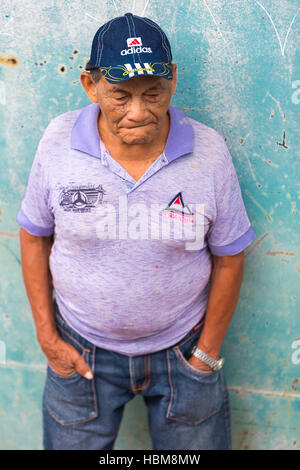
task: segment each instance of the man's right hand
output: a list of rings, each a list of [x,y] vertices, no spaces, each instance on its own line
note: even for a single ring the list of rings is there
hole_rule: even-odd
[[[42,350],[46,356],[50,368],[58,374],[66,377],[76,370],[81,375],[88,379],[92,379],[93,375],[91,369],[82,356],[72,345],[66,342],[58,335],[55,336],[51,342],[40,340],[39,342]]]
[[[47,236],[38,236],[30,233],[21,226],[20,231],[21,261],[22,271],[27,294],[33,315],[36,329],[36,337],[48,361],[49,367],[58,374],[66,377],[76,370],[81,375],[88,379],[92,379],[93,375],[89,366],[79,352],[70,344],[64,341],[57,331],[56,326],[53,305],[53,284],[49,261],[51,251],[54,240],[54,234]]]

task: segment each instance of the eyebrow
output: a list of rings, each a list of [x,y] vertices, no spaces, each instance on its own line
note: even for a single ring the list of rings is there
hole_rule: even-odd
[[[122,92],[126,92],[126,90],[120,88],[115,87],[111,90],[113,93]]]
[[[120,88],[116,86],[115,86],[111,89],[112,93],[128,93],[129,91],[125,89]],[[162,89],[162,86],[160,82],[157,83],[157,84],[151,87],[146,90],[145,91],[145,92],[152,91],[160,89]]]
[[[146,90],[146,91],[150,91],[154,90],[161,89],[163,88],[160,82],[158,82],[157,85],[155,85],[152,87]]]

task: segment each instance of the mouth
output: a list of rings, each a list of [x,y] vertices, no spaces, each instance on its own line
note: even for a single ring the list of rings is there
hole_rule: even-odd
[[[151,122],[149,122],[149,123],[137,125],[138,126],[134,126],[126,127],[128,126],[123,126],[123,128],[128,130],[132,129],[136,129],[148,126],[155,123]]]

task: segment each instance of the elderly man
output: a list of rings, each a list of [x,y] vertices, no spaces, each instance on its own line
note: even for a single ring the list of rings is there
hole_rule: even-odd
[[[80,109],[69,111],[52,119],[39,143],[29,177],[26,193],[17,216],[20,233],[23,278],[35,322],[37,338],[48,363],[43,399],[44,449],[113,449],[126,403],[138,393],[142,395],[147,407],[153,449],[231,449],[230,408],[220,349],[236,307],[243,276],[244,250],[255,238],[243,201],[233,162],[223,137],[215,130],[186,116],[170,103],[176,87],[176,67],[173,63],[169,41],[159,26],[149,19],[127,13],[100,26],[93,40],[90,59],[81,75],[81,83],[92,103]]]

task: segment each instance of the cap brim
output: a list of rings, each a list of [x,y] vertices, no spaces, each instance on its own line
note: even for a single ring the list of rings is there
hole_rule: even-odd
[[[172,69],[172,64],[169,62],[156,62],[154,63],[144,63],[142,67],[137,68],[135,63],[128,63],[121,65],[113,66],[99,67],[99,69],[106,80],[110,83],[118,83],[135,77],[142,76],[152,76],[164,78],[172,81],[173,76]]]
[[[96,67],[92,65],[91,66],[89,62],[87,62],[85,66],[85,70],[90,70],[94,68],[98,68]]]

